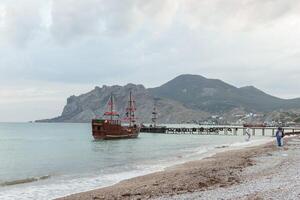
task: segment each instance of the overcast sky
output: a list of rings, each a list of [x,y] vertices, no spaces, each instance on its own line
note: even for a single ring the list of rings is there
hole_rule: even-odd
[[[300,77],[300,0],[295,0],[0,0],[0,121],[26,121],[56,116],[60,114],[68,96],[89,91],[97,85],[123,85],[129,82],[141,83],[148,87],[156,87],[182,73],[197,74],[212,78],[218,78],[238,87],[249,85],[253,85],[273,95],[285,98],[300,97],[299,83]]]

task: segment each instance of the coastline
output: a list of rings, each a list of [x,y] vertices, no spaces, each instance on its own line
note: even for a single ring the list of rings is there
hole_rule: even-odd
[[[57,199],[140,199],[152,199],[166,196],[168,197],[182,194],[191,193],[219,188],[224,188],[241,183],[242,181],[242,173],[246,167],[253,166],[255,162],[253,158],[268,154],[277,150],[277,148],[272,141],[268,143],[236,149],[228,149],[222,152],[218,152],[214,155],[199,160],[191,161],[166,168],[165,170],[125,180],[111,186],[85,192],[74,194]]]

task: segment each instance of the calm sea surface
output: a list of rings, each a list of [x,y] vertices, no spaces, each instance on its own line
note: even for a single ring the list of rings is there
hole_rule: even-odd
[[[0,199],[50,199],[74,193],[93,189],[109,185],[125,179],[164,169],[166,167],[178,163],[203,157],[209,153],[213,152],[221,146],[241,146],[246,145],[245,136],[209,136],[187,135],[170,135],[141,133],[138,139],[106,141],[94,141],[92,137],[90,124],[69,124],[63,123],[59,124],[49,123],[0,123]],[[253,143],[271,139],[267,137],[256,137],[252,142]]]

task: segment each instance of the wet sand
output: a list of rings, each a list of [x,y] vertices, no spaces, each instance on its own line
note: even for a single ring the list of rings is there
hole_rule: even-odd
[[[186,195],[195,194],[207,191],[212,191],[219,188],[229,188],[235,185],[239,185],[244,181],[246,169],[252,166],[257,162],[255,158],[267,156],[278,150],[274,143],[268,143],[268,144],[237,150],[232,150],[216,154],[216,155],[202,160],[189,162],[183,164],[168,168],[164,171],[155,173],[126,180],[112,186],[76,194],[61,198],[61,200],[78,200],[121,199],[151,199],[162,198],[168,199],[173,198],[186,199],[190,199],[190,196],[183,196]],[[195,198],[198,199],[199,195]]]

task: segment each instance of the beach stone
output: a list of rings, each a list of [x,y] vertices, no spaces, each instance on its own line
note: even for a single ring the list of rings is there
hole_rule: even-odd
[[[203,199],[206,200],[214,199],[237,200],[259,200],[264,199],[293,200],[300,199],[300,153],[299,146],[295,146],[294,140],[299,141],[298,137],[294,138],[290,138],[286,143],[289,148],[283,148],[285,149],[278,148],[272,153],[263,154],[260,156],[253,158],[254,164],[253,166],[249,165],[243,172],[241,177],[242,181],[238,184],[234,184],[230,186],[223,184],[221,184],[217,187],[203,191],[173,196],[172,198],[164,197],[157,198],[156,200],[199,200]],[[231,178],[227,179],[231,181]]]

